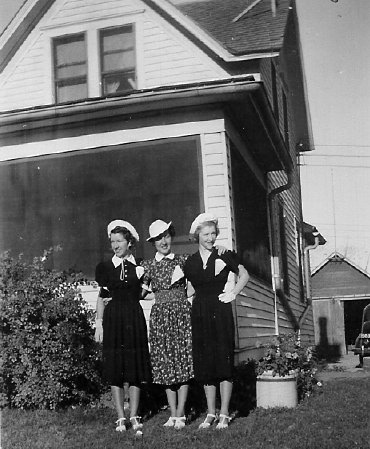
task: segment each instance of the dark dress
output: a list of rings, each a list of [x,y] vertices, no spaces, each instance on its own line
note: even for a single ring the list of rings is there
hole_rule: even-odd
[[[234,359],[234,323],[231,303],[222,303],[217,296],[223,292],[230,270],[238,274],[239,259],[235,253],[228,251],[219,257],[217,250],[213,250],[208,260],[205,269],[199,251],[188,258],[185,264],[184,271],[186,277],[191,283],[196,291],[192,306],[192,323],[193,357],[195,379],[204,384],[231,379],[233,375]],[[219,274],[215,275],[215,263],[218,258],[226,264]]]
[[[185,279],[183,275],[174,283],[173,273],[183,272],[187,255],[174,255],[174,259],[164,258],[158,262],[155,258],[141,262],[145,271],[143,282],[150,286],[155,295],[155,302],[151,310],[149,335],[151,363],[154,383],[165,385],[173,385],[188,382],[193,376],[192,344],[191,333],[191,306],[187,298],[185,290]]]
[[[103,377],[110,385],[122,387],[124,382],[132,384],[151,381],[151,374],[149,354],[146,323],[143,311],[139,301],[139,295],[141,291],[140,281],[136,273],[136,267],[132,262],[124,261],[124,279],[120,281],[121,269],[121,264],[116,269],[112,261],[99,263],[96,269],[96,280],[100,286],[108,289],[112,299],[105,307],[103,318]]]

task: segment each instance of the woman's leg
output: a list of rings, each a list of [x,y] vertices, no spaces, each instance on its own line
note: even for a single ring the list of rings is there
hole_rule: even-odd
[[[124,418],[124,389],[117,386],[111,386],[111,391],[114,404],[117,412],[118,418],[118,419],[123,418]]]
[[[136,417],[138,412],[139,403],[140,397],[140,389],[138,386],[134,385],[130,385],[129,388],[130,411],[130,417]]]
[[[216,385],[204,385],[204,389],[206,397],[208,413],[209,414],[215,415],[216,397]]]
[[[228,381],[229,380],[225,380],[221,382],[220,383],[220,387],[221,405],[220,414],[222,414],[228,416],[229,414],[229,405],[231,397],[233,385],[232,382]]]
[[[177,394],[176,390],[170,388],[166,388],[166,391],[167,399],[170,409],[171,417],[176,417],[177,403]]]
[[[188,394],[189,386],[188,384],[182,384],[179,388],[177,392],[178,396],[177,407],[177,411],[176,415],[177,417],[181,417],[185,416],[185,406]]]

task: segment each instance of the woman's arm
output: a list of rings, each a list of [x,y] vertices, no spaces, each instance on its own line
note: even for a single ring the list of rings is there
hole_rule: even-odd
[[[222,302],[227,303],[233,301],[236,297],[242,290],[248,282],[250,278],[248,271],[246,270],[244,266],[240,264],[239,266],[238,264],[238,280],[234,287],[230,292],[226,292],[219,295],[219,300]]]
[[[100,294],[97,299],[96,310],[96,316],[95,341],[98,342],[102,342],[103,340],[103,328],[102,323],[104,311],[105,306],[103,298],[100,297]]]

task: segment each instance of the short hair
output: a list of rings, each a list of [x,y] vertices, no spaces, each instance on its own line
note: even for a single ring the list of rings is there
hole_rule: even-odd
[[[207,221],[198,225],[192,237],[192,239],[194,242],[199,243],[199,234],[202,228],[203,228],[206,226],[214,226],[214,227],[216,231],[216,236],[218,236],[220,231],[219,230],[218,224],[213,221]]]
[[[132,245],[135,245],[136,241],[135,237],[132,234],[127,228],[121,226],[117,226],[113,229],[112,229],[110,234],[115,233],[113,234],[118,234],[118,233],[122,234],[125,240]]]

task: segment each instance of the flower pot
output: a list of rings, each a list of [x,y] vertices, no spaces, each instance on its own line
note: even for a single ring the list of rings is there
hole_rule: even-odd
[[[273,371],[267,371],[257,377],[256,394],[257,392],[257,407],[267,408],[274,407],[285,407],[292,408],[296,407],[298,403],[297,384],[297,375],[295,371],[285,376],[273,375]]]

